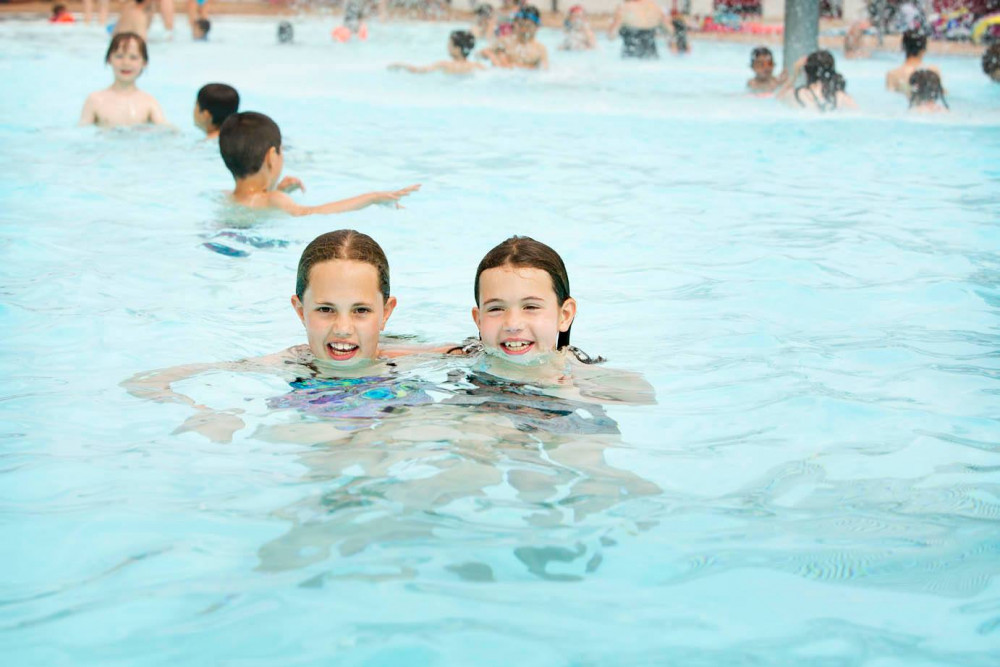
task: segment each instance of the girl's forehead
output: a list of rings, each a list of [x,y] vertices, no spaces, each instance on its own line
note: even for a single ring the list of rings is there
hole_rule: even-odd
[[[510,293],[531,292],[531,296],[554,296],[555,294],[551,279],[547,272],[539,268],[504,265],[485,270],[480,276],[480,296],[499,292]]]
[[[307,289],[315,297],[325,296],[330,297],[338,295],[357,295],[373,293],[380,293],[380,288],[378,270],[370,263],[353,260],[334,259],[316,263],[310,270]]]

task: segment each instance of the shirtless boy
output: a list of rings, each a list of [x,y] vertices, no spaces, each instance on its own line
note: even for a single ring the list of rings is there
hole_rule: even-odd
[[[922,59],[926,51],[927,41],[926,36],[918,30],[911,29],[904,32],[901,43],[906,56],[904,64],[888,72],[885,81],[886,90],[910,96],[909,80],[912,74],[919,70],[931,70],[940,76],[940,72],[936,67],[924,65]]]
[[[785,80],[785,73],[776,78],[773,73],[775,66],[773,54],[769,48],[762,46],[754,49],[751,53],[750,66],[756,76],[748,80],[746,86],[749,92],[759,95],[766,95],[774,92]]]
[[[656,44],[657,29],[666,31],[670,20],[664,11],[655,0],[626,0],[617,9],[608,32],[609,40],[620,34],[622,41],[622,57],[650,59],[659,57]]]
[[[145,41],[136,33],[119,33],[113,37],[106,54],[106,63],[111,65],[114,73],[114,81],[109,88],[92,93],[85,102],[78,125],[98,125],[104,127],[129,126],[143,124],[168,124],[158,102],[150,95],[138,89],[135,82],[148,62],[148,53]]]
[[[220,83],[211,83],[205,85],[198,91],[193,116],[195,126],[205,132],[207,139],[218,138],[220,129],[226,119],[238,111],[240,97],[238,93],[232,86]]]
[[[451,60],[442,61],[426,66],[417,66],[399,63],[389,65],[389,70],[404,70],[414,73],[426,73],[436,71],[441,71],[448,74],[470,74],[477,70],[486,69],[482,64],[469,61],[468,56],[475,46],[475,38],[470,31],[454,31],[449,35],[448,50]]]
[[[280,128],[267,115],[253,112],[244,112],[231,115],[222,125],[219,136],[220,154],[235,180],[235,188],[230,198],[236,204],[255,209],[278,209],[295,216],[339,213],[361,209],[373,204],[392,204],[401,209],[398,200],[420,188],[420,184],[389,192],[373,192],[317,206],[305,206],[295,203],[287,193],[304,187],[299,178],[287,177],[279,181],[283,165]]]
[[[540,13],[534,6],[527,5],[515,15],[513,26],[514,33],[511,37],[504,40],[495,48],[486,50],[481,53],[495,66],[505,68],[548,69],[548,56],[546,47],[535,39],[536,34],[540,24]]]

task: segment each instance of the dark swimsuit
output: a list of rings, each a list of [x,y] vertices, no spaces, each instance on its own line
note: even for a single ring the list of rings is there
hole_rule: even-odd
[[[800,98],[800,91],[807,90],[812,96],[817,108],[822,112],[832,111],[836,109],[836,98],[831,103],[825,99],[821,100],[809,86],[802,86],[795,89],[794,94],[795,99],[801,107],[805,108],[806,106]]]
[[[622,41],[622,58],[654,59],[659,57],[656,44],[656,29],[641,29],[622,26],[619,31]]]

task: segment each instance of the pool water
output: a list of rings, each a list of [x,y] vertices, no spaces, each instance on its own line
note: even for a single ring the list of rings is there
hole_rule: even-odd
[[[861,113],[821,118],[741,95],[750,47],[694,42],[690,57],[623,63],[610,42],[594,54],[557,53],[558,33],[542,31],[553,65],[548,73],[489,71],[468,79],[387,72],[390,61],[427,63],[444,57],[448,24],[373,24],[369,42],[335,45],[327,35],[338,19],[298,20],[294,46],[276,44],[276,20],[217,18],[207,45],[152,32],[150,66],[139,84],[158,98],[177,133],[73,128],[86,94],[110,84],[101,31],[25,21],[2,21],[0,137],[7,175],[0,185],[0,521],[0,638],[5,664],[686,665],[993,665],[1000,654],[1000,255],[1000,93],[971,58],[930,58],[942,70],[952,114],[909,117],[904,99],[882,91],[882,78],[898,57],[840,63]],[[298,255],[313,236],[342,226],[369,232],[387,250],[398,304],[388,332],[430,342],[457,341],[471,334],[472,278],[481,255],[510,234],[530,234],[561,251],[580,307],[573,342],[618,368],[642,373],[657,392],[657,405],[579,409],[566,419],[615,426],[584,433],[510,421],[504,429],[487,410],[452,405],[454,362],[429,359],[403,376],[434,399],[353,431],[287,400],[289,384],[268,375],[209,372],[178,384],[176,389],[221,410],[241,410],[246,427],[222,444],[181,428],[192,409],[134,398],[119,383],[142,370],[263,355],[305,341],[289,302]],[[232,213],[221,194],[232,184],[213,144],[201,141],[190,120],[196,90],[210,80],[237,86],[245,109],[269,113],[284,131],[286,172],[304,180],[306,204],[422,182],[402,211],[376,207],[337,217],[292,218]]]

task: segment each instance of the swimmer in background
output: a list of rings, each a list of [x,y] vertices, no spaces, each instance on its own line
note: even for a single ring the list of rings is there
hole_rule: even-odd
[[[86,99],[78,125],[96,125],[104,127],[130,126],[144,124],[168,124],[159,103],[149,94],[139,90],[135,84],[148,62],[148,53],[146,43],[137,33],[119,33],[112,38],[106,54],[106,64],[110,64],[114,73],[114,81],[109,88],[92,93]]]
[[[74,23],[75,19],[63,4],[56,4],[53,8],[52,14],[49,19],[49,23]]]
[[[277,31],[277,39],[280,44],[291,44],[294,39],[294,29],[291,23],[287,21],[283,21],[279,23]]]
[[[102,28],[108,24],[109,0],[98,0],[98,17],[97,19],[98,25]],[[93,6],[94,0],[83,0],[84,16],[84,20],[86,24],[90,24],[93,17]]]
[[[479,5],[475,11],[475,21],[470,31],[477,40],[488,41],[495,38],[496,27],[496,20],[493,7],[485,3]]]
[[[448,352],[482,355],[483,371],[495,376],[541,388],[553,396],[570,399],[637,404],[656,403],[652,388],[638,375],[597,366],[605,359],[591,356],[570,344],[571,328],[577,315],[577,301],[570,296],[569,278],[564,262],[554,249],[529,237],[513,236],[490,250],[479,263],[474,283],[475,306],[472,310],[472,317],[480,336]]]
[[[867,19],[853,22],[845,34],[844,43],[844,55],[846,59],[855,59],[866,58],[871,55],[871,51],[865,44],[865,31],[873,26]]]
[[[598,45],[596,36],[591,28],[584,9],[581,5],[573,5],[569,10],[564,22],[564,29],[565,37],[563,43],[559,46],[559,50],[570,51],[591,50],[596,49]]]
[[[196,41],[205,41],[210,30],[211,26],[209,18],[209,0],[188,0],[187,5],[187,11],[189,24],[192,34],[192,39]]]
[[[656,38],[658,30],[669,32],[668,26],[669,22],[668,16],[655,0],[624,0],[615,13],[607,35],[612,41],[619,35],[622,40],[622,58],[654,59],[659,57],[656,44]]]
[[[203,86],[197,93],[193,116],[195,126],[205,132],[207,139],[217,139],[222,125],[228,117],[238,112],[240,98],[238,92],[230,85],[219,83],[211,83]]]
[[[923,57],[927,48],[927,38],[920,30],[911,29],[904,32],[901,41],[902,48],[906,56],[904,64],[886,73],[885,86],[887,90],[909,96],[909,80],[914,71],[923,69],[933,71],[940,76],[940,72],[935,66],[927,66],[923,64]]]
[[[829,51],[819,50],[801,58],[794,64],[792,73],[774,96],[788,105],[825,112],[847,109],[857,109],[856,103],[846,92],[846,81],[835,69],[835,59]],[[794,87],[797,80],[804,71],[806,81],[804,86]]]
[[[419,184],[395,191],[373,192],[317,206],[298,205],[287,193],[304,187],[299,179],[290,176],[280,180],[284,162],[280,129],[275,122],[264,114],[252,112],[232,114],[220,127],[219,142],[221,156],[235,179],[235,188],[229,197],[233,203],[252,209],[277,209],[295,216],[315,214],[332,214],[358,210],[374,204],[394,204],[398,209],[400,199],[420,188]]]
[[[936,72],[929,70],[917,70],[910,77],[908,84],[910,90],[909,111],[917,113],[935,113],[946,112],[950,110],[946,100],[944,90],[941,83],[940,78]]]
[[[468,31],[452,31],[449,36],[448,49],[451,60],[442,61],[426,66],[417,66],[400,63],[395,63],[388,66],[389,70],[404,70],[414,73],[425,73],[439,71],[449,74],[470,74],[475,71],[486,69],[484,65],[469,61],[468,56],[472,51],[475,45],[475,37]]]
[[[687,34],[687,24],[682,16],[675,16],[671,19],[671,23],[673,30],[673,34],[669,39],[669,45],[671,52],[677,55],[690,53],[690,47]]]
[[[241,409],[215,410],[173,390],[174,383],[209,372],[221,371],[275,375],[289,382],[293,389],[300,388],[307,392],[326,379],[345,379],[342,388],[345,394],[355,395],[366,379],[376,379],[384,390],[390,369],[387,360],[426,351],[420,348],[382,345],[380,335],[398,303],[390,293],[389,266],[383,250],[371,237],[353,230],[345,229],[320,235],[305,248],[298,264],[295,293],[291,298],[291,304],[306,331],[307,342],[270,355],[232,362],[194,364],[140,373],[121,383],[131,395],[159,402],[181,403],[198,411],[175,432],[195,431],[217,442],[230,442],[233,434],[245,426],[239,416]],[[335,410],[328,399],[325,414],[335,417]],[[287,395],[278,402],[288,405]],[[344,405],[349,410],[357,405]]]
[[[334,29],[331,34],[334,40],[345,44],[352,36],[356,36],[362,40],[366,40],[368,36],[368,28],[364,20],[367,7],[367,0],[346,0],[343,18],[343,24]]]
[[[778,77],[774,77],[773,73],[775,66],[773,55],[769,48],[763,46],[752,49],[750,61],[750,66],[755,76],[747,81],[746,87],[749,92],[761,95],[771,95],[785,80],[787,74],[783,73]]]
[[[479,52],[485,57],[496,67],[505,68],[536,69],[548,69],[548,56],[546,47],[535,39],[540,23],[540,13],[534,6],[526,5],[514,18],[514,33],[512,38],[501,40],[498,46]]]
[[[122,0],[119,17],[111,34],[133,33],[140,36],[144,41],[147,37],[147,33],[152,19],[151,7],[145,0]]]
[[[983,71],[994,83],[1000,83],[1000,43],[991,46],[984,52],[981,62]]]

